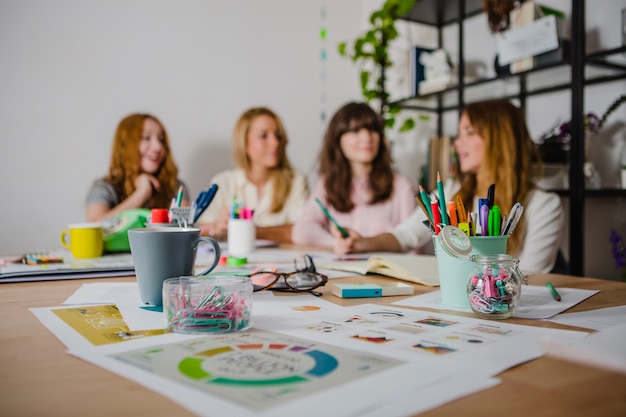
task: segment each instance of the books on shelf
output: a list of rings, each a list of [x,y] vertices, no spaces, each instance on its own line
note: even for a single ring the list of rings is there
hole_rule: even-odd
[[[351,261],[344,261],[333,263],[319,264],[317,269],[328,269],[352,272],[362,275],[370,274],[378,274],[411,282],[428,286],[439,286],[439,278],[436,257],[431,255],[424,255],[389,253],[372,253],[367,260]]]

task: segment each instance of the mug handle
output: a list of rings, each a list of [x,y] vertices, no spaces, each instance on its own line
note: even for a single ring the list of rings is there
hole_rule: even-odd
[[[69,245],[66,242],[65,238],[68,233],[69,233],[69,229],[66,229],[62,231],[60,235],[60,241],[63,246],[67,249],[71,249]]]
[[[214,250],[215,255],[214,260],[211,266],[206,269],[195,276],[206,275],[212,271],[217,265],[220,259],[221,254],[220,253],[220,248],[218,242],[213,239],[209,237],[199,237],[194,243],[192,247],[197,248],[198,244],[202,241],[206,242],[212,245]]]

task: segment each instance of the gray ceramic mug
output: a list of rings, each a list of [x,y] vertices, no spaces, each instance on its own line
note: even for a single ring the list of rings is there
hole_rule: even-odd
[[[129,242],[142,303],[157,306],[162,305],[162,291],[163,283],[166,279],[181,276],[192,276],[199,242],[206,242],[212,245],[215,256],[212,265],[197,275],[205,275],[212,271],[218,263],[220,258],[220,251],[219,244],[214,240],[208,237],[200,237],[200,229],[194,228],[150,228],[132,229],[128,231]]]

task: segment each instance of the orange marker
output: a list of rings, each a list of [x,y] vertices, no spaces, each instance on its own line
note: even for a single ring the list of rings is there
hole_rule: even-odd
[[[459,225],[458,224],[458,216],[456,207],[456,203],[453,201],[451,201],[447,203],[447,207],[449,218],[450,225],[455,226]]]

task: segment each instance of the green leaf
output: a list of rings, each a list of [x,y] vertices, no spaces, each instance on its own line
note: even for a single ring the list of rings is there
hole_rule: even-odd
[[[337,47],[338,53],[342,56],[346,56],[346,46],[347,48],[346,42],[342,42],[337,45]]]
[[[407,118],[409,119],[405,119],[402,125],[399,130],[400,132],[404,132],[412,130],[415,126],[415,121],[411,118]]]
[[[360,81],[362,90],[364,90],[366,89],[369,82],[369,76],[370,76],[369,72],[365,71],[361,71],[360,74]]]

